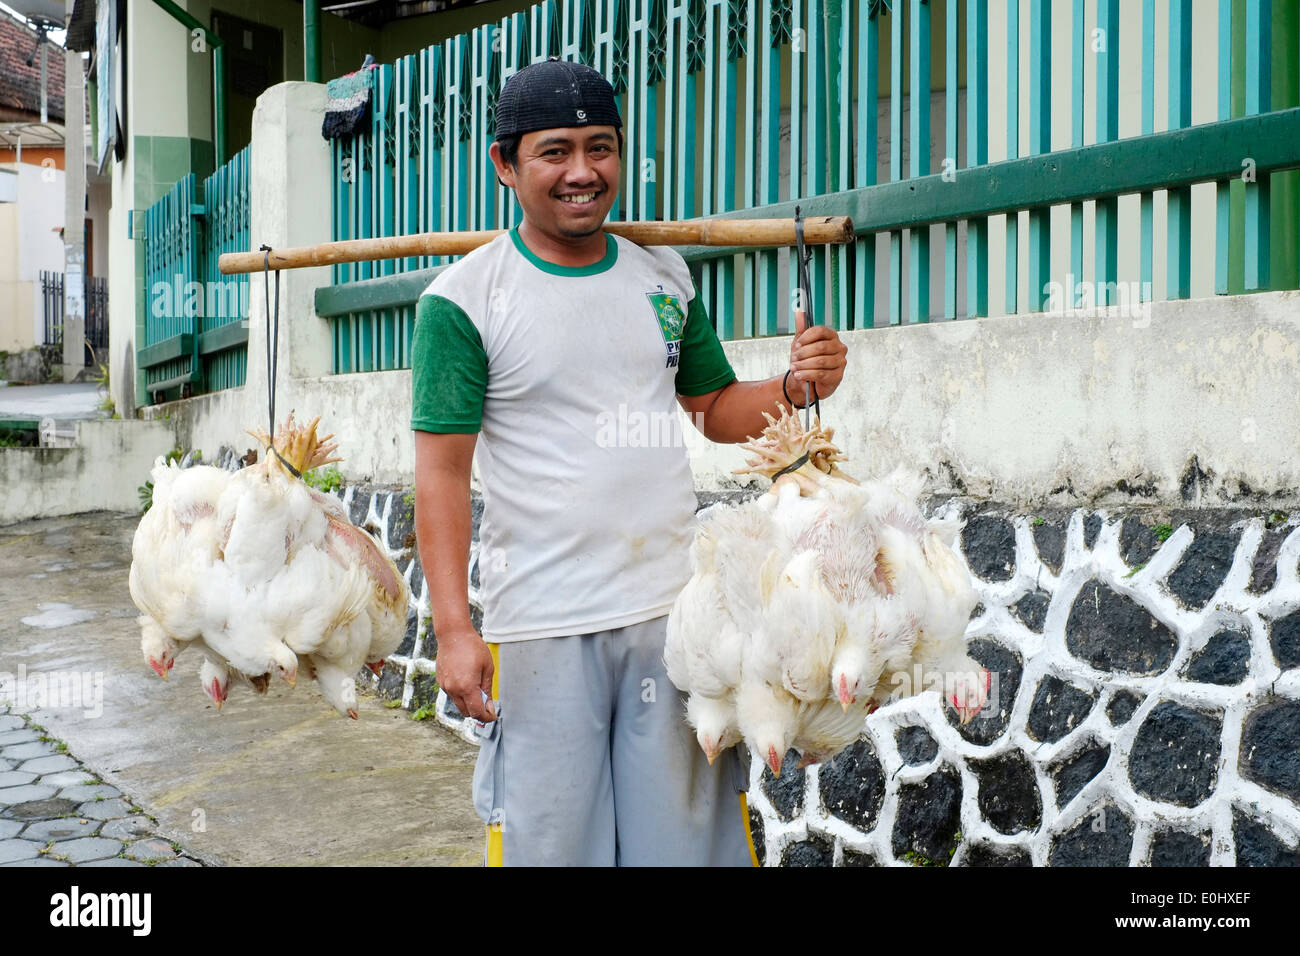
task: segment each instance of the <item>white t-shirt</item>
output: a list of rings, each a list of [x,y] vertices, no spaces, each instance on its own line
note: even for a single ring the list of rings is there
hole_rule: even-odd
[[[484,499],[479,570],[484,608],[483,637],[490,643],[591,633],[641,622],[666,614],[690,575],[688,556],[696,498],[677,411],[676,394],[700,395],[723,387],[735,378],[681,256],[667,247],[644,247],[608,234],[606,256],[591,267],[563,267],[541,260],[524,245],[515,228],[440,273],[419,300],[413,346],[413,430],[480,434],[475,450]]]

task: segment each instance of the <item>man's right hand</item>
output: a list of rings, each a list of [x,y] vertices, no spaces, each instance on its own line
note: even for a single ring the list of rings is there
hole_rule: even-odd
[[[490,651],[478,632],[471,627],[462,627],[445,634],[438,634],[438,648],[436,662],[438,683],[461,713],[483,722],[493,722],[497,717],[490,697],[494,667]]]

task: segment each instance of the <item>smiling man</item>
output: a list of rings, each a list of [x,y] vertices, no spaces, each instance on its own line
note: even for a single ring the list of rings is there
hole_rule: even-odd
[[[683,443],[610,442],[602,425],[616,409],[656,417],[684,408],[711,440],[734,443],[763,429],[762,412],[784,402],[785,379],[812,383],[825,398],[843,379],[846,349],[833,331],[820,326],[803,331],[792,344],[790,372],[763,382],[737,382],[681,256],[666,247],[644,248],[602,231],[620,183],[622,132],[612,88],[599,73],[581,65],[551,59],[516,72],[500,92],[491,157],[500,182],[514,190],[524,214],[520,225],[441,272],[419,301],[414,343],[412,428],[416,431],[416,527],[438,643],[438,682],[462,712],[476,719],[482,741],[474,778],[475,806],[488,827],[486,862],[492,864],[747,865],[752,861],[743,793],[748,775],[735,747],[709,765],[683,718],[683,697],[668,680],[662,660],[667,615],[687,579],[695,492]],[[484,503],[478,558],[484,616],[481,636],[471,620],[466,598],[471,524],[469,483],[476,450]]]

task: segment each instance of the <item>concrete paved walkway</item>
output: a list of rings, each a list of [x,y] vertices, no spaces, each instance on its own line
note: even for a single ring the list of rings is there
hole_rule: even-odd
[[[28,689],[40,675],[65,690],[61,700],[15,700],[8,713],[28,715],[90,770],[159,822],[155,831],[191,857],[233,865],[479,864],[483,830],[469,799],[475,749],[429,722],[412,722],[407,713],[363,696],[358,722],[340,718],[307,680],[293,690],[281,683],[261,698],[238,686],[219,713],[200,689],[197,674],[200,657],[193,652],[179,656],[169,682],[161,681],[141,659],[136,614],[127,586],[131,541],[139,516],[98,513],[0,527],[0,678],[25,674]],[[74,707],[69,695],[74,674],[82,691]]]

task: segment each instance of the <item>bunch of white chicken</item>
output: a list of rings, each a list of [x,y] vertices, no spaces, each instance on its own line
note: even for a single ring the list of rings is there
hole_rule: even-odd
[[[687,718],[709,760],[743,739],[778,777],[787,750],[794,746],[802,755],[801,766],[827,760],[859,738],[869,713],[888,699],[939,688],[965,724],[986,704],[991,675],[966,654],[964,632],[976,601],[968,573],[951,548],[962,522],[925,519],[917,503],[922,482],[899,469],[884,480],[859,484],[836,467],[845,458],[832,443],[833,430],[816,423],[806,432],[796,418],[783,412],[759,437],[742,446],[753,454],[741,471],[776,477],[768,493],[737,506],[718,505],[701,513],[692,551],[693,576],[677,599],[668,621],[665,661],[671,681],[687,695]]]
[[[199,672],[204,691],[220,709],[234,680],[264,692],[275,675],[295,686],[300,665],[316,679],[323,695],[341,714],[357,719],[356,675],[363,664],[378,673],[385,657],[397,648],[405,631],[408,595],[404,579],[376,541],[351,523],[339,500],[315,490],[289,472],[286,463],[300,474],[331,461],[336,446],[316,437],[317,420],[300,428],[291,415],[260,463],[233,472],[203,465],[182,469],[158,459],[152,472],[153,503],[136,530],[129,581],[132,598],[141,612],[142,650],[147,663],[165,680],[181,650],[197,646],[204,658]],[[265,432],[253,432],[269,449],[271,441]]]

